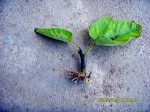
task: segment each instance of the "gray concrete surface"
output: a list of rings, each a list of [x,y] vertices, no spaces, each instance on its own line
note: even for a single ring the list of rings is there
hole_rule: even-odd
[[[27,112],[25,111],[34,112],[150,112],[150,0],[0,0],[0,111],[19,112]],[[93,84],[89,85],[85,84],[74,84],[65,79],[66,70],[71,70],[78,71],[80,62],[78,54],[70,46],[65,43],[45,38],[42,37],[34,33],[34,28],[39,27],[61,27],[72,31],[74,36],[73,41],[85,51],[88,47],[87,41],[89,37],[87,31],[88,26],[94,21],[99,18],[107,15],[111,15],[116,19],[122,19],[133,20],[143,26],[143,32],[140,38],[125,45],[117,47],[108,47],[100,46],[91,51],[87,58],[87,71],[88,73],[92,71],[92,76]],[[98,101],[99,98],[138,98],[138,102],[110,103],[103,103]]]

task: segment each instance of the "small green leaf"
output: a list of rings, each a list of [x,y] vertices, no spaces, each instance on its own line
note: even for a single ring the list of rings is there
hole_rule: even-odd
[[[58,28],[36,28],[35,31],[36,33],[41,34],[48,37],[58,40],[63,41],[69,43],[72,41],[72,33],[71,32],[64,29]]]
[[[142,29],[141,25],[137,24],[137,23],[124,20],[113,20],[113,18],[111,17],[104,17],[100,19],[93,23],[89,28],[89,34],[92,39],[93,39],[95,44],[98,45],[113,46],[122,45],[128,42],[132,39],[139,38],[140,34],[141,36]]]

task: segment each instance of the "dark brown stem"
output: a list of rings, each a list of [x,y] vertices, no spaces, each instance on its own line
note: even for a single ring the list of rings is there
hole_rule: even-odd
[[[85,73],[86,66],[85,62],[85,58],[83,53],[80,47],[78,52],[80,56],[81,62],[81,72],[84,73]]]

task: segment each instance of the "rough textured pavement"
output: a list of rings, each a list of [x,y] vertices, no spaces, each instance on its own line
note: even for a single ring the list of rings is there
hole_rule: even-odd
[[[0,111],[21,112],[29,111],[30,112],[128,112],[150,112],[150,43],[150,0],[0,0]],[[45,38],[34,33],[34,28],[39,27],[60,27],[65,28],[73,32],[74,37],[73,42],[79,46],[85,51],[88,47],[87,41],[89,37],[87,31],[89,25],[98,18],[109,15],[112,16],[116,19],[122,19],[133,20],[143,26],[143,32],[140,38],[125,45],[117,47],[105,47],[103,46],[97,47],[91,51],[87,58],[87,73],[92,72],[92,76],[93,84],[89,85],[85,84],[74,84],[65,79],[66,70],[71,71],[71,70],[75,71],[79,70],[80,61],[78,55],[72,47],[65,43]],[[99,102],[98,98],[138,98],[138,102],[109,103]]]

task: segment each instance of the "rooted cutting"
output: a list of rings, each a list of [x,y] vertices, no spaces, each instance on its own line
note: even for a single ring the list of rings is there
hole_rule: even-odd
[[[89,28],[89,35],[92,40],[93,40],[93,44],[89,47],[85,53],[82,52],[81,48],[77,47],[73,42],[72,44],[72,34],[70,31],[60,28],[35,28],[35,32],[42,35],[58,40],[69,43],[78,53],[80,57],[81,61],[81,71],[79,72],[71,72],[72,74],[70,77],[72,80],[73,81],[77,82],[81,80],[84,80],[88,82],[90,81],[90,78],[91,72],[88,76],[86,73],[86,68],[85,57],[94,47],[98,45],[109,46],[116,46],[125,44],[129,42],[130,40],[135,39],[140,37],[142,30],[142,29],[141,25],[137,24],[137,23],[125,20],[115,20],[111,17],[103,17],[94,22]]]

